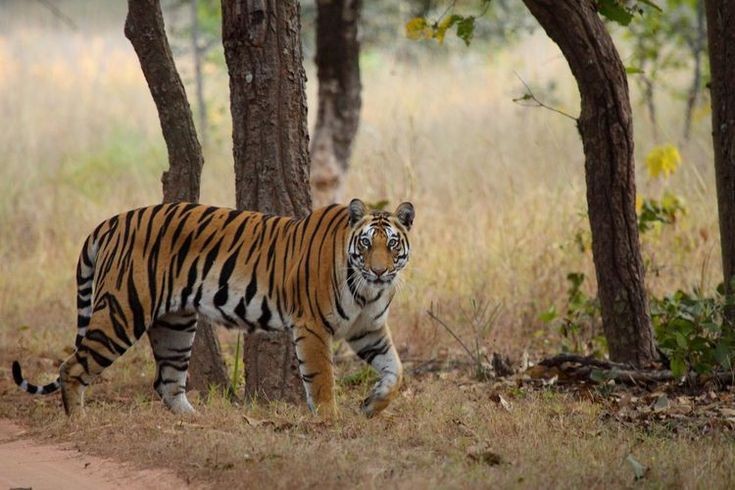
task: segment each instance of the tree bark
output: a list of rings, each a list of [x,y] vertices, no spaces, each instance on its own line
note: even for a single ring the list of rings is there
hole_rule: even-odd
[[[206,101],[204,95],[204,79],[202,69],[204,54],[204,49],[200,43],[200,28],[199,23],[198,0],[190,0],[191,28],[192,55],[193,59],[198,118],[199,124],[199,133],[201,136],[202,146],[207,148],[208,134],[208,126]]]
[[[584,148],[588,209],[592,235],[592,247],[602,313],[603,326],[612,360],[639,366],[649,364],[656,356],[644,285],[644,274],[640,252],[635,205],[635,185],[632,118],[625,70],[611,38],[590,0],[524,0],[525,4],[553,41],[559,45],[577,82],[581,96],[581,112],[578,125]]]
[[[358,128],[361,105],[361,88],[359,62],[358,24],[361,6],[361,0],[317,0],[317,10],[316,63],[319,87],[317,119],[311,146],[311,184],[314,207],[321,207],[343,199],[342,192],[345,174],[348,170],[353,141]]]
[[[233,123],[233,149],[235,165],[237,207],[274,214],[304,217],[310,212],[308,137],[306,114],[305,83],[300,37],[300,13],[298,0],[222,0],[224,51],[230,79],[230,106]],[[290,348],[292,341],[290,332],[274,333],[261,333],[245,339],[244,358],[246,373],[245,393],[271,399],[303,399],[303,390]],[[282,383],[271,383],[261,379],[267,373],[282,373]]]
[[[702,72],[702,57],[706,48],[706,38],[705,17],[703,0],[698,0],[696,6],[696,34],[688,43],[694,61],[692,81],[687,98],[685,113],[684,127],[683,136],[685,140],[689,140],[691,132],[691,128],[694,110],[697,104],[701,90]]]
[[[735,278],[735,90],[735,3],[730,0],[705,0],[711,76],[710,87],[712,110],[713,143],[722,256],[723,276],[726,296],[731,300],[725,314],[731,327],[735,321],[735,308],[732,297]]]
[[[169,157],[169,169],[162,174],[163,202],[187,201],[196,202],[199,197],[203,156],[196,132],[191,111],[183,84],[178,74],[167,38],[159,0],[128,0],[128,13],[125,24],[125,35],[133,45],[156,106]],[[205,391],[210,385],[229,386],[223,360],[219,352],[219,345],[210,324],[200,319],[195,338],[190,365],[189,387]]]

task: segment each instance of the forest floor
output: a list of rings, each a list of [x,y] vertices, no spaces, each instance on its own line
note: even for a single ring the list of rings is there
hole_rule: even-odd
[[[361,416],[357,408],[372,381],[361,366],[350,361],[340,364],[338,388],[339,420],[326,425],[303,408],[275,403],[231,403],[215,393],[191,395],[199,415],[188,419],[171,414],[153,396],[150,380],[151,367],[145,357],[135,354],[119,363],[125,365],[93,385],[88,392],[86,416],[75,421],[65,418],[58,396],[32,397],[19,391],[10,380],[9,372],[0,372],[0,418],[24,427],[23,439],[34,441],[30,447],[62,445],[80,452],[81,456],[62,463],[72,468],[100,458],[116,461],[106,478],[115,480],[122,469],[136,488],[146,488],[140,471],[164,471],[164,478],[194,486],[212,487],[335,488],[353,487],[424,488],[603,488],[618,487],[733,488],[735,484],[735,415],[733,390],[713,388],[694,392],[676,386],[628,388],[608,383],[604,385],[565,384],[556,376],[536,379],[521,373],[508,378],[477,381],[469,368],[455,362],[407,363],[409,375],[399,398],[379,417],[369,420]],[[13,353],[0,351],[0,366],[6,371]],[[26,454],[38,458],[38,453],[13,453],[20,466]],[[31,373],[44,365],[29,363]]]

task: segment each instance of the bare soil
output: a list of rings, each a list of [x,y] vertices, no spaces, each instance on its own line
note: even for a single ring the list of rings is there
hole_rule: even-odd
[[[0,419],[0,488],[31,488],[35,490],[50,489],[104,490],[123,487],[130,488],[163,490],[186,488],[188,483],[176,477],[171,471],[157,469],[137,470],[128,465],[84,454],[68,446],[43,444],[27,438],[23,428],[7,420]]]

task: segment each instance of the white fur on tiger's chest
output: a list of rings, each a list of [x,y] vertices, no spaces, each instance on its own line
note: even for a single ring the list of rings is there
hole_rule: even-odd
[[[349,319],[346,320],[333,313],[332,317],[338,327],[335,330],[335,339],[348,338],[352,337],[361,332],[378,329],[384,325],[388,316],[392,299],[394,294],[394,289],[389,287],[381,290],[375,289],[366,293],[365,302],[364,306],[360,306],[353,297],[343,298],[342,307]]]

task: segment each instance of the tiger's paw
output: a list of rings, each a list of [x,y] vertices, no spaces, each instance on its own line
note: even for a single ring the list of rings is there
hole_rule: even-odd
[[[339,414],[336,408],[336,404],[330,404],[322,405],[315,411],[320,421],[320,422],[331,423],[339,418]]]
[[[372,394],[362,402],[361,407],[361,411],[366,417],[371,418],[377,415],[381,412],[388,406],[390,402],[389,398],[375,396],[377,395]]]

